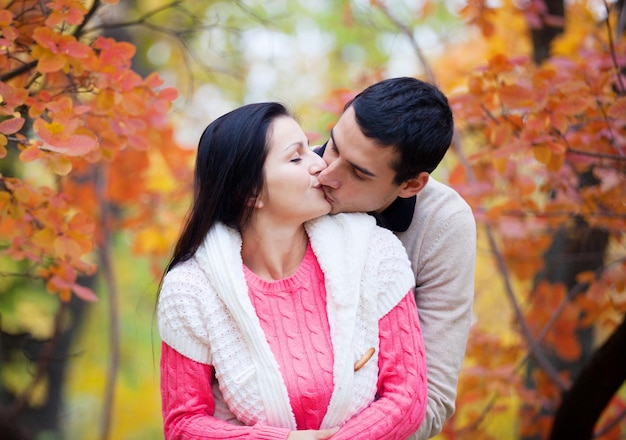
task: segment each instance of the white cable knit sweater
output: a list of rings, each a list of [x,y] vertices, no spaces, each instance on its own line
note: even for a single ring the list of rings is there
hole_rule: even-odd
[[[239,421],[249,425],[259,422],[295,430],[296,424],[284,382],[248,295],[242,267],[240,233],[219,223],[211,230],[194,257],[202,272],[202,282],[192,287],[174,268],[165,276],[158,305],[159,329],[162,340],[180,353],[198,362],[213,365],[226,404]],[[365,214],[338,214],[313,220],[306,225],[311,245],[325,276],[327,295],[327,310],[334,355],[334,390],[321,428],[338,426],[369,405],[375,398],[378,370],[378,320],[393,308],[414,285],[414,278],[404,247],[392,233],[376,226],[373,218]],[[371,346],[376,349],[374,357],[355,373],[354,364]]]

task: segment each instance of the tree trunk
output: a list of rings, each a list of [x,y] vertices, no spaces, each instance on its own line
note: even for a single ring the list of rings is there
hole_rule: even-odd
[[[533,59],[535,63],[539,64],[550,56],[551,44],[554,38],[563,32],[563,26],[548,25],[544,22],[542,28],[531,29],[531,36],[533,47]],[[563,19],[565,13],[563,0],[543,0],[546,6],[548,15]]]
[[[600,349],[597,350],[589,363],[583,370],[569,390],[563,394],[561,404],[556,413],[550,437],[551,440],[567,439],[572,440],[587,440],[593,438],[594,427],[602,412],[620,387],[626,380],[626,315],[621,324]]]

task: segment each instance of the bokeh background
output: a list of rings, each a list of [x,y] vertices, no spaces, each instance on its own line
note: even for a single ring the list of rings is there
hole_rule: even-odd
[[[546,0],[387,0],[93,1],[53,0],[48,3],[0,0],[0,96],[0,252],[0,438],[33,439],[162,439],[159,387],[159,340],[154,313],[159,280],[189,203],[194,148],[206,124],[243,103],[280,100],[296,114],[313,144],[323,143],[346,102],[365,86],[387,77],[411,76],[434,82],[450,97],[458,127],[454,145],[433,176],[457,189],[472,205],[478,224],[475,315],[459,386],[457,411],[437,439],[560,439],[555,427],[566,426],[585,433],[579,422],[603,439],[626,439],[625,341],[626,97],[623,2],[591,0],[562,1]],[[99,62],[85,54],[79,44],[96,48]]]

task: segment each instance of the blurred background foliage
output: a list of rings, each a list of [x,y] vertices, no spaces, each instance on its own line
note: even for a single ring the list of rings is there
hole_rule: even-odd
[[[498,158],[494,150],[525,136],[515,115],[527,112],[530,90],[538,91],[554,74],[540,71],[527,59],[538,57],[532,33],[548,22],[562,30],[558,38],[547,40],[552,55],[583,65],[585,51],[616,55],[616,67],[625,65],[623,35],[607,40],[606,22],[619,29],[620,2],[569,1],[565,17],[545,8],[559,2],[527,1],[297,0],[183,1],[129,0],[101,8],[92,23],[104,36],[136,46],[131,68],[145,78],[153,71],[178,92],[166,119],[153,124],[157,139],[146,136],[146,150],[125,152],[108,182],[115,225],[103,242],[110,241],[110,256],[89,254],[85,259],[99,265],[99,272],[81,274],[80,284],[90,286],[99,301],[86,302],[72,294],[70,301],[61,301],[28,276],[28,266],[10,256],[1,256],[0,312],[3,335],[1,380],[3,404],[13,396],[25,395],[34,414],[23,423],[37,432],[36,439],[162,439],[158,364],[160,343],[154,320],[154,305],[159,279],[189,201],[193,150],[203,129],[214,118],[244,103],[266,100],[283,101],[296,114],[314,144],[323,142],[347,99],[371,83],[391,76],[413,76],[436,82],[450,97],[462,135],[433,176],[454,186],[470,201],[480,225],[476,282],[475,321],[459,386],[458,410],[438,439],[473,439],[546,438],[562,392],[558,378],[566,382],[576,377],[566,368],[551,377],[533,372],[533,350],[523,328],[535,318],[534,336],[540,333],[553,311],[567,309],[565,298],[577,285],[560,288],[540,282],[552,238],[584,210],[570,211],[550,221],[532,211],[527,195],[539,205],[551,198],[535,188],[563,183],[544,173],[564,151],[541,154],[507,150]],[[605,182],[618,206],[603,205],[615,224],[599,224],[610,236],[600,258],[612,279],[596,284],[604,289],[590,301],[597,306],[591,339],[571,339],[571,328],[581,315],[575,312],[551,333],[555,346],[572,348],[579,370],[622,321],[626,307],[623,272],[625,267],[624,224],[624,127],[617,122],[612,134],[622,153]],[[62,361],[53,357],[51,362],[65,365],[56,376],[51,374],[33,384],[32,376],[45,345],[61,329],[74,328]],[[55,177],[35,161],[25,165],[16,148],[0,162],[0,174],[56,184]],[[604,416],[609,426],[597,436],[604,439],[625,438],[626,390],[622,386]],[[35,410],[53,399],[52,393],[59,393],[54,422],[44,423]],[[585,287],[603,277],[586,267],[574,273]],[[615,121],[626,120],[626,112],[607,102]],[[85,197],[78,185],[68,192],[75,198]],[[506,95],[497,86],[521,84]],[[615,102],[624,97],[624,89],[612,92]],[[516,111],[498,113],[497,107],[508,106]],[[2,9],[20,2],[0,1]],[[583,215],[583,221],[594,224],[595,217]],[[527,214],[516,217],[509,213],[519,209]],[[171,137],[160,135],[171,124]],[[544,103],[546,94],[531,98]],[[533,305],[536,298],[543,298],[542,306]],[[564,62],[560,72],[571,72]],[[579,310],[590,313],[589,303]],[[581,123],[580,109],[573,113]],[[88,9],[98,2],[84,2]],[[545,141],[531,140],[534,147]],[[488,191],[491,199],[480,199]]]

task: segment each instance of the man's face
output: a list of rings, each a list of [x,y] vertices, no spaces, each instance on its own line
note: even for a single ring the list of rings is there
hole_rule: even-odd
[[[376,145],[372,139],[366,137],[362,132],[356,121],[354,109],[350,106],[342,115],[333,129],[323,155],[328,167],[319,174],[318,178],[323,187],[327,199],[332,205],[331,213],[346,212],[380,212],[390,205],[398,196],[402,196],[403,185],[398,185],[394,182],[395,174],[392,165],[398,154],[395,148]]]

